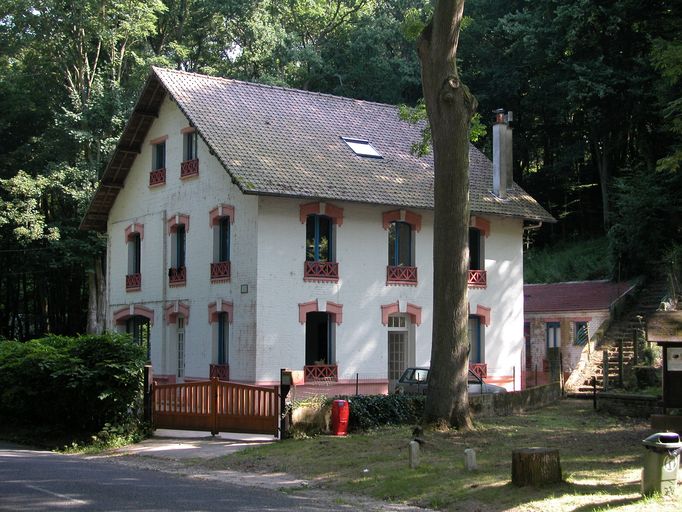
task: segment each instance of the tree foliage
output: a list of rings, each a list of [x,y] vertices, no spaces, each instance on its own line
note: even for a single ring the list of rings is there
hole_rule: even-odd
[[[84,331],[88,317],[88,283],[101,287],[103,240],[97,235],[78,231],[79,221],[152,64],[403,105],[408,116],[426,113],[417,103],[422,96],[420,70],[415,41],[434,12],[430,0],[148,0],[84,0],[80,2],[0,0],[0,269],[0,336],[27,339],[45,332],[74,333]],[[545,2],[468,0],[457,57],[460,74],[482,105],[476,145],[489,152],[490,140],[480,128],[490,126],[492,109],[500,107],[515,111],[515,178],[561,221],[558,225],[540,232],[537,245],[602,235],[610,228],[615,261],[634,273],[647,264],[630,250],[644,232],[652,245],[646,260],[680,238],[679,223],[667,221],[652,231],[643,227],[650,217],[630,215],[636,193],[643,200],[657,194],[668,215],[679,210],[679,201],[670,188],[678,185],[682,148],[681,48],[678,35],[682,8],[679,2],[622,0],[549,0]],[[431,142],[428,138],[414,142],[417,153],[428,151]]]

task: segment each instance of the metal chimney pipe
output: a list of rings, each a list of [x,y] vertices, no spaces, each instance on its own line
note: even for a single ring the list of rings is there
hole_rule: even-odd
[[[512,184],[512,129],[510,125],[513,118],[512,112],[505,114],[504,109],[498,109],[493,112],[496,116],[495,124],[493,126],[493,193],[501,199],[505,199]]]

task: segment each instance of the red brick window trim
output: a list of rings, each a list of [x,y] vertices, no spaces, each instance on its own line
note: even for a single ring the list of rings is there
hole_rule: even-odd
[[[420,214],[407,210],[402,209],[398,210],[394,210],[382,213],[383,227],[384,229],[388,229],[391,222],[399,221],[400,222],[404,222],[410,225],[417,232],[421,231],[422,217]]]
[[[140,223],[133,223],[125,228],[125,242],[128,243],[135,234],[139,234],[140,240],[143,240],[144,236],[144,225]]]
[[[175,214],[167,219],[168,234],[171,234],[175,232],[178,225],[185,225],[185,232],[189,232],[189,215],[183,214]]]
[[[404,303],[401,301],[397,301],[394,303],[386,304],[381,306],[382,322],[383,325],[388,325],[388,319],[390,315],[395,314],[404,313],[410,316],[411,322],[418,326],[422,323],[422,308],[417,305],[409,303]]]
[[[342,324],[343,305],[329,301],[315,300],[305,303],[299,303],[299,324],[306,324],[306,315],[310,312],[327,312],[332,316],[332,320],[338,325]]]
[[[192,133],[196,131],[196,128],[192,126],[188,126],[181,129],[181,132],[183,135],[188,133]]]
[[[221,218],[229,217],[230,221],[230,224],[234,224],[234,220],[235,212],[234,206],[226,204],[221,204],[213,208],[209,213],[209,227],[213,227],[219,223]]]
[[[169,136],[168,135],[164,135],[150,140],[149,143],[150,145],[154,145],[159,144],[168,140]]]
[[[125,324],[128,319],[135,316],[141,316],[146,318],[150,321],[150,325],[154,325],[154,310],[140,305],[133,304],[115,311],[113,315],[114,324],[121,325]]]
[[[343,223],[343,208],[337,207],[331,203],[319,202],[314,202],[310,203],[302,204],[299,207],[300,224],[305,224],[309,215],[323,215],[332,219],[333,223],[340,227]]]
[[[209,323],[213,323],[217,322],[220,313],[227,313],[228,323],[232,324],[233,320],[233,313],[234,309],[232,301],[227,301],[219,299],[215,302],[209,303],[208,308],[208,319]]]
[[[173,303],[166,306],[165,311],[165,316],[167,325],[173,324],[177,322],[177,317],[181,315],[185,318],[185,324],[188,324],[189,320],[190,312],[190,306],[184,302],[174,301]]]
[[[482,322],[486,327],[490,326],[491,320],[491,308],[485,307],[486,306],[477,305],[475,315],[480,317]]]
[[[476,216],[470,216],[470,227],[477,229],[482,233],[483,233],[486,238],[490,235],[490,222],[483,218]]]

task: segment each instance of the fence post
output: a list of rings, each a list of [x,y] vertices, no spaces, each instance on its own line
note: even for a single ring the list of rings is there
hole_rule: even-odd
[[[596,380],[596,375],[592,377],[593,397],[593,407],[595,411],[597,408],[597,392],[596,385],[597,387]]]
[[[623,347],[623,339],[621,338],[618,343],[618,363],[619,383],[619,387],[623,387],[623,364],[624,360]]]
[[[609,386],[609,359],[608,348],[603,351],[603,390],[607,390]]]
[[[359,373],[356,373],[356,378],[355,395],[358,396],[359,396]]]
[[[152,423],[152,388],[153,384],[152,367],[151,365],[144,365],[143,386],[144,390],[143,397],[143,419],[145,422]]]
[[[217,425],[217,417],[218,389],[218,377],[214,377],[210,379],[211,387],[211,397],[210,406],[211,410],[212,426],[211,435],[214,436],[218,434]]]
[[[538,385],[538,366],[536,362],[534,375],[535,377],[535,387],[539,386]]]
[[[559,351],[559,377],[561,386],[562,396],[565,395],[565,382],[563,368],[563,353]]]
[[[516,391],[515,386],[515,380],[516,370],[515,366],[512,367],[513,381],[513,391]]]

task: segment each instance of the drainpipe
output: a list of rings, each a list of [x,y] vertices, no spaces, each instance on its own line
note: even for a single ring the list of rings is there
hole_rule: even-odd
[[[169,366],[170,368],[167,339],[167,327],[164,315],[166,306],[168,281],[167,276],[167,243],[168,239],[167,232],[167,210],[164,209],[162,213],[162,255],[161,259],[162,263],[162,288],[161,319],[162,341],[161,354],[164,367],[162,372],[167,375]]]
[[[511,111],[505,114],[504,109],[498,109],[494,111],[496,116],[493,128],[493,193],[501,199],[505,199],[512,184],[512,132],[511,123],[513,120],[513,114]]]

